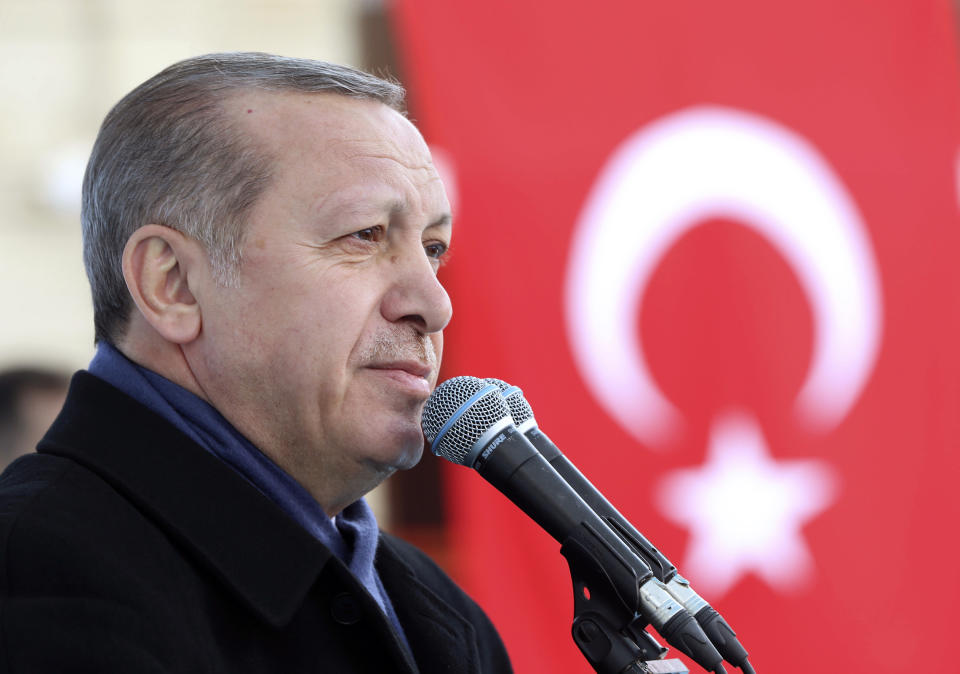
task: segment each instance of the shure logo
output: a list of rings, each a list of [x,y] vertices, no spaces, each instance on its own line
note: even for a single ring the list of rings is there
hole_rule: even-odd
[[[506,440],[506,435],[500,432],[482,453],[480,459],[485,460],[489,456],[491,452],[497,448],[502,442]]]

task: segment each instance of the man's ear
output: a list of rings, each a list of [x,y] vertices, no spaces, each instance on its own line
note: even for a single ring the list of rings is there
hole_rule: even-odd
[[[206,263],[206,256],[199,243],[166,226],[149,224],[135,231],[127,241],[122,258],[122,268],[125,281],[131,295],[144,319],[167,341],[178,344],[184,344],[194,340],[199,334],[202,322],[200,306],[191,290],[189,280],[191,270],[197,274],[196,265]]]

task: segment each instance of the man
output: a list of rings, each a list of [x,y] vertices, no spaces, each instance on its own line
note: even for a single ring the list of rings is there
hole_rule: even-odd
[[[401,88],[347,67],[257,54],[220,54],[191,59],[170,67],[130,93],[109,113],[97,139],[83,184],[84,257],[93,292],[98,351],[88,371],[75,375],[64,409],[33,455],[16,462],[0,480],[0,672],[502,672],[510,669],[501,641],[483,612],[420,551],[379,531],[362,496],[394,471],[415,465],[424,449],[419,414],[436,378],[451,302],[435,275],[452,238],[449,205],[423,139],[401,112]]]

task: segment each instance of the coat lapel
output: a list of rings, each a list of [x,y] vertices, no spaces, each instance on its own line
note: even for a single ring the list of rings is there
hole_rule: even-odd
[[[146,407],[89,373],[79,371],[73,378],[63,411],[38,446],[38,452],[68,457],[95,472],[137,506],[204,565],[261,618],[277,628],[287,624],[302,603],[332,553],[242,477]]]
[[[398,618],[404,629],[420,670],[424,672],[454,672],[466,674],[474,674],[481,671],[476,632],[470,622],[419,579],[415,571],[403,559],[387,538],[381,537],[377,555],[377,567],[385,588],[397,610]]]

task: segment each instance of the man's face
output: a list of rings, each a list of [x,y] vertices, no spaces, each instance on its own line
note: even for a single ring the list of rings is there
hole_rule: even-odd
[[[414,466],[423,451],[420,411],[436,380],[442,348],[442,331],[452,316],[449,298],[435,274],[451,237],[449,204],[422,137],[404,117],[382,104],[329,94],[306,95],[253,92],[240,94],[230,104],[230,113],[275,159],[274,179],[252,210],[245,236],[238,288],[218,287],[206,278],[197,293],[202,313],[201,338],[184,349],[206,396],[240,431],[309,490],[328,510],[345,506],[396,469]]]

